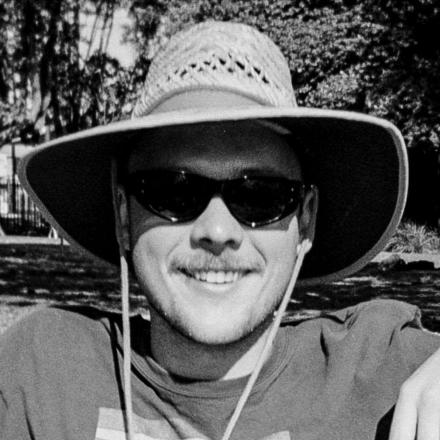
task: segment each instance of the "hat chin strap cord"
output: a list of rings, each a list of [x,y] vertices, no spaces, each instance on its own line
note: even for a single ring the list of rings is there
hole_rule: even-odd
[[[116,160],[112,160],[112,166],[111,171],[112,179],[112,189],[116,236],[118,242],[118,246],[120,259],[120,273],[121,289],[122,311],[123,355],[123,380],[124,384],[123,391],[125,410],[125,422],[126,426],[127,440],[134,440],[133,423],[132,393],[131,382],[131,341],[130,318],[129,295],[129,283],[128,268],[126,250],[124,244],[122,227],[119,212],[119,207],[117,189],[117,165]]]
[[[124,399],[126,416],[127,434],[128,440],[134,440],[133,423],[132,395],[131,384],[131,343],[129,297],[128,274],[128,266],[125,254],[120,256],[121,272],[122,314],[123,342],[123,367],[124,389]]]
[[[261,370],[265,360],[271,348],[276,335],[281,323],[282,318],[286,310],[292,292],[296,283],[298,275],[306,253],[310,250],[312,245],[310,239],[305,239],[297,246],[297,257],[293,269],[289,283],[286,289],[281,302],[276,312],[275,318],[270,327],[265,343],[250,377],[240,397],[233,413],[221,440],[229,440],[235,427],[239,417],[249,396]]]
[[[133,423],[132,391],[131,386],[131,343],[130,320],[129,297],[129,283],[127,257],[122,237],[122,228],[119,215],[119,210],[117,202],[117,172],[116,161],[112,162],[112,179],[113,199],[116,227],[116,234],[119,248],[122,309],[123,355],[123,369],[125,416],[127,440],[134,440]],[[282,318],[285,312],[292,292],[296,283],[305,255],[310,249],[312,245],[310,239],[305,239],[297,246],[297,256],[288,285],[285,291],[281,302],[276,312],[274,320],[271,325],[265,343],[250,377],[238,401],[234,411],[223,435],[221,440],[229,440],[261,370],[265,360],[270,350],[281,323]]]

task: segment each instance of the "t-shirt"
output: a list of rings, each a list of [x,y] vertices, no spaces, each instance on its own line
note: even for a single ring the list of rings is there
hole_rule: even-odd
[[[376,300],[298,323],[284,325],[278,333],[271,356],[264,366],[233,433],[232,438],[238,440],[338,440],[387,439],[392,410],[402,383],[440,344],[440,336],[420,329],[419,310],[409,304],[388,300]],[[0,358],[0,438],[4,440],[123,440],[125,427],[122,376],[121,329],[120,315],[88,308],[70,309],[49,308],[33,314],[8,330],[2,339]],[[171,376],[149,356],[149,322],[140,316],[131,318],[133,341],[132,377],[135,440],[220,439],[248,378],[219,381],[187,381]]]

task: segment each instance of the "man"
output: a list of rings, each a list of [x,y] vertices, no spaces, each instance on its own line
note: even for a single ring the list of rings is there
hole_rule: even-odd
[[[420,330],[418,311],[411,305],[390,301],[371,302],[304,322],[277,328],[306,253],[298,283],[315,283],[338,279],[362,267],[384,246],[398,224],[403,209],[407,183],[407,167],[402,138],[393,124],[360,114],[296,108],[288,66],[278,48],[267,37],[241,24],[207,22],[175,35],[153,62],[132,119],[59,139],[30,154],[20,165],[21,181],[55,227],[74,244],[103,259],[121,265],[123,316],[92,310],[49,309],[32,315],[7,333],[0,359],[0,431],[5,439],[336,439],[387,439],[392,415],[402,383],[439,347],[439,336]],[[418,438],[438,438],[438,405],[433,413],[423,402],[435,402],[425,390],[436,385],[437,353],[417,371],[405,389],[417,390],[412,399],[399,398],[392,436],[414,438],[416,422]],[[150,304],[151,320],[136,316],[128,320],[127,266],[134,273]]]

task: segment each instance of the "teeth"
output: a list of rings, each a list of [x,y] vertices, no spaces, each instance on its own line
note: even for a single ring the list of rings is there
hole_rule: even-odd
[[[217,272],[209,271],[207,274],[206,281],[210,283],[219,283],[221,282],[222,274],[221,272]]]
[[[234,271],[195,271],[191,272],[191,276],[198,280],[210,283],[219,284],[232,283],[237,281],[240,276],[240,272]]]

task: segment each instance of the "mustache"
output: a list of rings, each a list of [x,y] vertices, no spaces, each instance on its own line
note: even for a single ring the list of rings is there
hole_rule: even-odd
[[[199,252],[191,255],[185,254],[178,254],[174,256],[170,262],[170,269],[173,271],[184,271],[188,272],[201,271],[222,271],[227,272],[231,271],[236,272],[259,272],[264,270],[264,264],[261,258],[257,258],[241,257],[232,253],[228,252],[218,255]]]

